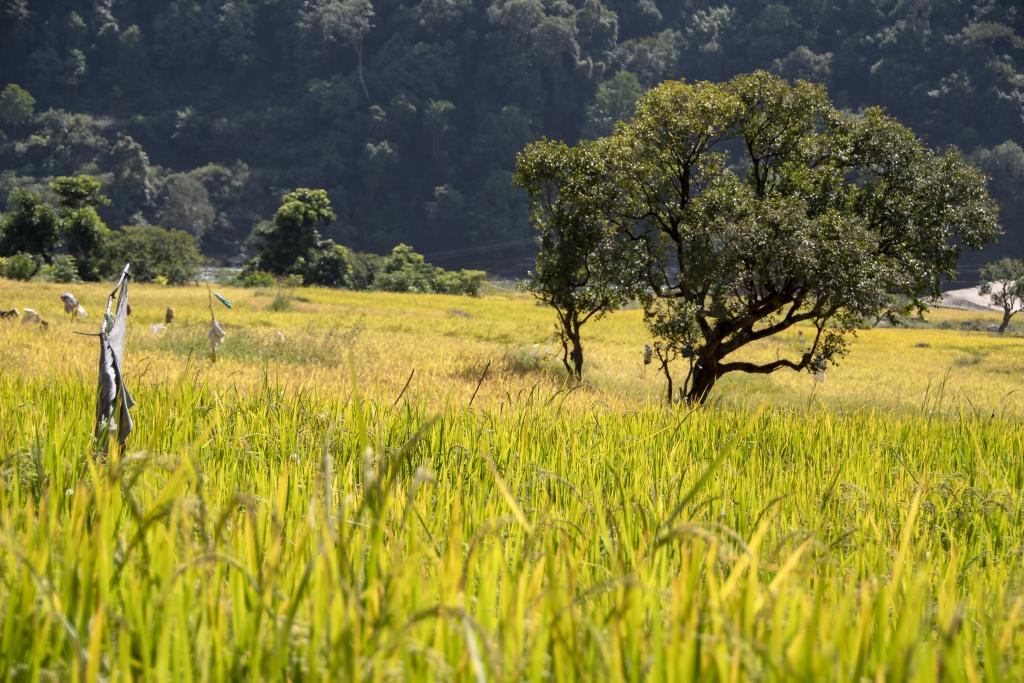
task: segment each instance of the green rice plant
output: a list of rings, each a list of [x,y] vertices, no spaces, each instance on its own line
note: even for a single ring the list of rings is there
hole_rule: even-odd
[[[52,321],[48,331],[10,321],[0,323],[0,668],[4,680],[313,680],[629,681],[640,680],[1024,681],[1024,472],[1019,340],[934,328],[864,330],[845,365],[819,383],[797,374],[729,380],[716,404],[696,410],[660,405],[661,380],[641,365],[641,319],[627,310],[594,324],[584,383],[567,383],[559,363],[542,352],[551,324],[544,311],[516,293],[458,300],[435,295],[365,294],[309,289],[285,311],[267,311],[271,293],[226,290],[235,305],[216,365],[204,358],[208,296],[205,288],[134,286],[126,375],[138,402],[128,450],[102,458],[93,441],[96,339],[73,334],[83,326],[59,316],[61,284],[0,282],[5,306],[33,306]],[[77,296],[95,311],[108,293],[101,286],[76,285]],[[171,326],[152,332],[169,304],[178,314]],[[754,352],[769,357],[794,339],[783,338]],[[968,318],[936,311],[938,321]]]
[[[649,405],[635,411],[566,409],[556,401],[530,400],[479,408],[374,398],[355,391],[290,390],[271,381],[243,389],[209,384],[199,364],[173,379],[140,385],[137,437],[129,450],[100,463],[90,455],[91,382],[78,376],[0,378],[0,592],[0,670],[11,679],[280,680],[765,680],[1003,681],[1024,677],[1024,532],[1021,525],[1024,438],[1014,420],[1000,418],[721,406],[689,412]]]

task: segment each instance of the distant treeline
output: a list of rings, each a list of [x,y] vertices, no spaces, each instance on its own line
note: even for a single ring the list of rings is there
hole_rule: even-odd
[[[134,281],[181,285],[194,280],[204,260],[195,237],[186,231],[149,225],[127,226],[112,232],[97,211],[111,202],[95,177],[83,175],[55,177],[42,193],[23,188],[12,190],[8,210],[0,215],[0,278],[70,283],[108,279],[120,275],[124,263],[132,263],[131,276]],[[449,271],[433,265],[406,244],[396,245],[387,256],[353,251],[328,239],[322,239],[318,229],[336,217],[324,190],[301,188],[281,196],[281,204],[272,220],[261,222],[251,239],[256,256],[249,260],[234,283],[241,286],[304,285],[363,290],[478,295],[486,274],[477,270]]]
[[[833,0],[707,3],[688,0],[327,0],[0,0],[0,202],[16,187],[42,188],[54,176],[86,173],[99,177],[112,201],[98,211],[110,226],[154,224],[185,229],[199,240],[203,253],[225,262],[243,262],[248,237],[261,218],[272,214],[281,192],[299,186],[326,188],[337,215],[322,235],[363,251],[385,252],[398,242],[415,244],[423,253],[448,252],[451,265],[477,265],[498,272],[523,272],[531,254],[503,251],[494,245],[522,246],[530,234],[525,196],[510,182],[516,153],[541,135],[569,141],[606,134],[616,120],[629,115],[640,92],[667,78],[722,80],[757,68],[826,83],[837,105],[853,110],[879,103],[934,145],[957,144],[990,174],[1008,234],[990,254],[1024,254],[1024,19],[1017,0]]]

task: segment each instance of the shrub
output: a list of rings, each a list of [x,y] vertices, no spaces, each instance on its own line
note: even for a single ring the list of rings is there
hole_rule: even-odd
[[[369,253],[350,252],[350,263],[352,268],[350,288],[357,290],[368,290],[373,288],[375,279],[383,267],[384,257],[377,254]]]
[[[34,276],[39,269],[39,263],[36,258],[29,254],[24,252],[19,252],[5,259],[3,266],[3,276],[9,279],[18,280],[28,280]]]
[[[478,270],[460,270],[458,271],[441,271],[438,278],[436,292],[443,293],[461,295],[478,296],[482,285],[486,277],[486,272]]]
[[[78,264],[75,258],[69,255],[60,255],[55,256],[51,264],[43,265],[35,275],[35,279],[47,282],[62,283],[72,283],[81,282],[82,278],[80,277]]]
[[[386,291],[399,292],[433,292],[438,275],[435,267],[425,262],[424,257],[413,250],[409,245],[399,244],[392,250],[391,254],[384,258],[381,269],[374,281],[374,288]]]
[[[191,234],[180,230],[170,230],[155,226],[128,226],[112,234],[105,262],[105,271],[108,276],[118,273],[125,263],[130,263],[133,280],[140,282],[153,282],[157,276],[164,276],[170,284],[178,285],[194,280],[202,261],[196,240]]]
[[[428,263],[422,255],[417,253],[409,245],[399,244],[393,249],[391,254],[384,258],[380,269],[373,283],[375,289],[398,292],[420,292],[477,295],[485,277],[485,272],[472,270],[448,271]]]
[[[309,262],[302,264],[302,276],[304,285],[316,285],[328,287],[351,287],[353,268],[349,249],[330,240],[321,243],[313,253]]]
[[[242,287],[253,288],[268,288],[274,286],[276,282],[274,275],[269,272],[256,269],[252,269],[247,266],[235,279],[235,284]]]

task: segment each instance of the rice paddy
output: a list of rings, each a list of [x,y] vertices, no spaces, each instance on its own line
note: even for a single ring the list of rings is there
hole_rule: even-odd
[[[707,408],[664,407],[662,379],[639,361],[645,338],[639,311],[622,311],[584,330],[588,362],[582,387],[565,385],[548,312],[518,293],[493,292],[482,298],[351,293],[322,290],[222,290],[236,306],[216,312],[228,335],[213,365],[204,333],[209,322],[206,289],[133,286],[126,377],[137,400],[136,429],[125,451],[101,458],[92,439],[97,343],[72,331],[93,332],[109,287],[73,287],[91,316],[85,323],[61,319],[60,286],[0,281],[0,308],[32,306],[51,322],[47,331],[0,321],[0,677],[11,680],[692,681],[1024,681],[1024,396],[1024,338],[986,334],[990,314],[933,311],[920,327],[862,330],[844,364],[818,384],[806,373],[725,378]],[[750,352],[768,358],[796,347],[799,329]],[[177,313],[169,329],[152,331],[169,304]]]

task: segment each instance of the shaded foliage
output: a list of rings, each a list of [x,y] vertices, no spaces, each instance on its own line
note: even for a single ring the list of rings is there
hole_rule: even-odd
[[[466,270],[456,271],[446,271],[425,261],[424,257],[405,244],[399,244],[392,250],[391,254],[381,260],[371,288],[385,291],[477,295],[486,275],[481,271]]]
[[[541,135],[571,141],[609,133],[614,120],[629,111],[640,90],[677,77],[719,81],[759,68],[827,84],[838,106],[856,111],[876,102],[934,145],[956,144],[977,157],[994,178],[993,193],[1005,207],[1005,254],[1021,254],[1024,214],[1015,183],[998,179],[1024,128],[1024,16],[1014,0],[894,2],[890,0],[707,4],[612,0],[315,0],[126,0],[115,3],[71,0],[25,3],[20,0],[4,6],[0,30],[0,196],[27,184],[42,188],[53,175],[91,174],[101,178],[112,203],[98,213],[112,227],[151,221],[200,235],[204,251],[222,260],[244,263],[243,245],[259,217],[273,213],[281,187],[325,187],[337,217],[319,228],[322,236],[361,250],[385,252],[398,242],[415,243],[427,254],[477,246],[478,251],[456,254],[442,265],[486,265],[489,269],[522,272],[525,247],[496,247],[528,237],[528,204],[512,184],[514,154]]]
[[[203,260],[194,237],[183,230],[171,230],[149,225],[143,226],[127,226],[121,230],[113,232],[105,256],[104,272],[113,273],[125,263],[131,263],[132,279],[141,282],[151,282],[164,278],[168,284],[184,284],[193,281]]]

